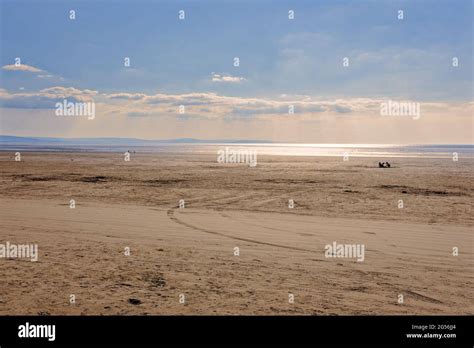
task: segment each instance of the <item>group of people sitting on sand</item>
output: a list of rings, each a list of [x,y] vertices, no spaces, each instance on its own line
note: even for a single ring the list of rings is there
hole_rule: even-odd
[[[389,162],[379,162],[379,168],[390,168],[391,166]]]

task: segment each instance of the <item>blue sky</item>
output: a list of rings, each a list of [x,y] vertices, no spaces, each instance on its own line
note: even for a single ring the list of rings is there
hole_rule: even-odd
[[[243,1],[163,1],[149,0],[127,1],[47,1],[1,0],[1,63],[3,67],[13,64],[16,57],[20,57],[23,64],[42,70],[38,72],[1,69],[1,86],[3,93],[2,123],[9,132],[16,131],[9,123],[10,114],[18,114],[24,96],[28,108],[36,108],[29,93],[36,93],[34,99],[42,98],[41,91],[55,87],[74,88],[74,93],[85,90],[97,91],[97,96],[121,93],[129,97],[138,93],[151,98],[157,93],[176,96],[199,93],[245,99],[250,104],[254,98],[277,101],[270,109],[285,109],[280,100],[343,101],[332,108],[332,112],[357,115],[354,99],[408,99],[423,103],[467,103],[472,100],[472,21],[472,1],[426,1]],[[229,108],[210,108],[213,114],[221,112],[221,119],[254,122],[252,115],[260,116],[260,122],[270,122],[271,116],[261,119],[262,110],[247,109],[242,112],[229,112]],[[188,117],[199,116],[212,97],[198,103],[194,98],[186,105],[202,106]],[[104,115],[112,112],[112,97],[96,101],[106,104]],[[310,122],[312,110],[320,105],[309,105],[305,110],[305,122]],[[153,118],[156,112],[146,107],[142,114]],[[165,109],[156,110],[157,117],[168,116]],[[69,20],[69,10],[76,10],[76,20]],[[288,10],[295,10],[295,20],[288,20]],[[240,57],[240,67],[233,67],[233,57]],[[404,20],[399,20],[396,14],[399,9],[404,10]],[[213,133],[204,135],[220,138],[218,126]],[[178,20],[179,10],[185,10],[185,20]],[[124,57],[130,57],[131,67],[124,67]],[[343,57],[349,57],[349,67],[342,67]],[[452,57],[458,57],[459,67],[453,68]],[[137,106],[127,116],[141,112]],[[451,109],[445,108],[437,113],[450,113]],[[173,97],[176,104],[183,103],[179,97]],[[57,134],[45,129],[46,134]],[[37,109],[45,109],[42,103]]]

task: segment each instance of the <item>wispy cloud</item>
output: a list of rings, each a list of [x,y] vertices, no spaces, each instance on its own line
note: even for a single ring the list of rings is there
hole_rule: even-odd
[[[37,73],[43,72],[43,70],[36,67],[24,64],[14,65],[16,64],[13,64],[9,65],[5,65],[1,68],[4,70],[9,71],[24,71],[28,72]]]
[[[236,76],[227,75],[223,74],[219,74],[213,73],[212,76],[212,82],[225,83],[240,83],[246,80],[245,78]]]
[[[51,78],[54,76],[50,74],[38,74],[37,77],[40,78]]]
[[[49,72],[43,69],[29,65],[23,64],[18,65],[13,64],[9,65],[4,65],[1,69],[5,71],[12,72],[12,75],[16,75],[16,72],[24,72],[28,73],[22,77],[33,78],[37,78],[42,80],[46,80],[45,82],[50,84],[55,83],[60,83],[64,81],[64,78]]]
[[[22,109],[54,109],[57,102],[61,102],[65,99],[78,102],[85,101],[90,101],[99,92],[86,89],[82,90],[71,87],[64,87],[59,86],[53,87],[39,90],[39,91],[32,92],[10,93],[4,89],[0,89],[0,106],[5,108]]]

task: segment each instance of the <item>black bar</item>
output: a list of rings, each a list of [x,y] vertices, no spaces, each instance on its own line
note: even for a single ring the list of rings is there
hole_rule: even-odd
[[[338,344],[342,345],[359,344],[391,344],[467,346],[473,347],[473,316],[284,316],[253,317],[245,316],[117,316],[94,316],[90,317],[72,316],[10,316],[0,318],[0,348],[30,345],[101,344],[124,344],[134,346],[147,343],[170,344],[284,344],[288,345],[301,344]],[[27,323],[37,325],[55,325],[55,340],[51,342],[46,338],[19,338],[19,326]],[[407,338],[407,334],[449,334],[457,337],[429,338]]]

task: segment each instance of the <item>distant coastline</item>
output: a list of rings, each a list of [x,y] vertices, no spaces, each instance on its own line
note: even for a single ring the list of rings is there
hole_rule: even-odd
[[[220,139],[207,139],[185,138],[162,139],[154,140],[134,138],[107,137],[87,138],[69,138],[47,137],[28,137],[5,135],[0,135],[0,144],[55,144],[78,145],[126,145],[124,144],[148,146],[156,144],[273,144],[301,146],[307,145],[333,147],[391,147],[395,146],[410,147],[414,146],[423,147],[474,147],[474,144],[324,144],[316,143],[312,144],[302,143],[277,143],[267,140]]]
[[[228,143],[244,144],[247,143],[256,144],[273,143],[269,141],[253,140],[228,139],[224,140],[220,139],[210,140],[190,138],[179,138],[160,140],[152,140],[133,138],[105,137],[91,138],[67,138],[45,137],[25,137],[5,135],[0,135],[0,144],[56,144],[79,145],[122,145],[126,144],[133,145],[148,145],[148,146],[156,144],[205,144]]]

